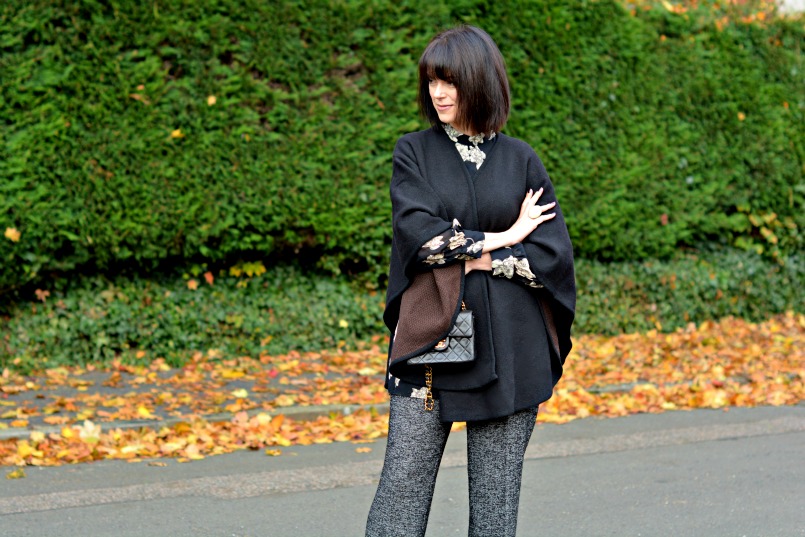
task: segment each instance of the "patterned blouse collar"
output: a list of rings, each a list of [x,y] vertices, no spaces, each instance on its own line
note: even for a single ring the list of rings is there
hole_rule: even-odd
[[[478,145],[491,140],[497,135],[493,132],[487,136],[482,133],[470,136],[462,133],[449,124],[443,124],[443,129],[452,142],[453,141],[456,148],[463,161],[471,163],[475,165],[476,170],[480,168],[486,158],[486,154]]]
[[[473,145],[477,146],[485,141],[491,140],[496,136],[495,132],[490,133],[488,136],[483,133],[470,136],[459,131],[449,124],[442,124],[443,129],[450,139],[455,143],[461,143],[464,145]]]

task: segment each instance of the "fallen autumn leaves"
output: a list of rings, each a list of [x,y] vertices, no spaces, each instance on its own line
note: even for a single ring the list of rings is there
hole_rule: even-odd
[[[106,459],[139,460],[156,457],[174,457],[184,461],[240,449],[266,449],[269,455],[278,455],[285,446],[342,441],[366,442],[385,435],[388,416],[374,411],[358,411],[349,415],[335,413],[304,422],[283,416],[283,407],[319,405],[374,405],[388,400],[382,385],[384,354],[377,348],[357,352],[296,354],[218,361],[199,354],[181,370],[172,370],[157,360],[149,368],[120,365],[102,371],[59,368],[28,379],[4,371],[0,383],[0,428],[37,426],[26,438],[0,440],[0,465],[54,465]],[[612,416],[677,409],[796,404],[805,398],[805,315],[790,313],[756,324],[730,318],[667,334],[651,332],[610,337],[582,336],[578,338],[554,397],[540,408],[539,421],[559,423],[586,416]],[[124,420],[148,420],[148,426],[125,429],[115,425]],[[172,424],[154,427],[155,420],[171,418]]]

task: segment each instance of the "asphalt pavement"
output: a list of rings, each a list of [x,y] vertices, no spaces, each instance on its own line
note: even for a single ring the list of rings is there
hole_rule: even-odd
[[[561,425],[538,424],[526,454],[518,537],[553,536],[795,537],[805,535],[805,405],[668,412],[606,419],[584,419]],[[55,536],[60,537],[191,537],[361,536],[381,467],[385,442],[369,444],[346,443],[285,448],[281,456],[269,457],[263,451],[231,453],[183,464],[165,458],[166,466],[111,461],[50,468],[27,468],[25,479],[3,480],[0,495],[0,535],[7,537]],[[427,536],[467,535],[466,434],[452,433],[437,484]]]

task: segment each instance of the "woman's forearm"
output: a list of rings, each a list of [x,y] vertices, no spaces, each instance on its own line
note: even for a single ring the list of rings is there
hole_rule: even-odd
[[[488,253],[498,249],[508,247],[520,241],[513,241],[509,232],[484,232],[484,243],[483,252]]]
[[[520,213],[514,224],[504,232],[485,232],[483,252],[485,253],[512,246],[521,242],[542,223],[555,217],[555,213],[545,213],[556,205],[554,201],[540,206],[537,203],[543,192],[541,188],[535,192],[529,190],[521,204]]]

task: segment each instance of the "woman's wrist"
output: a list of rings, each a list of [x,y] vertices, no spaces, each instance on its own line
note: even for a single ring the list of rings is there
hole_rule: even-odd
[[[485,253],[509,246],[519,241],[512,241],[509,236],[509,232],[484,232],[484,245],[483,252]]]
[[[475,270],[492,271],[492,257],[490,253],[484,253],[481,257],[465,261],[464,268],[465,266],[465,275]]]

